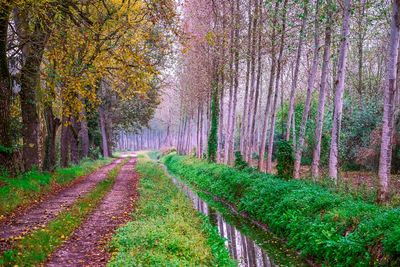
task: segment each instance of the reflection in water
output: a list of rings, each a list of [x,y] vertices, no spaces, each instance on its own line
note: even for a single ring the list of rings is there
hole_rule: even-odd
[[[255,242],[244,235],[233,226],[227,223],[222,216],[199,197],[185,184],[173,177],[172,176],[173,183],[183,190],[187,196],[191,199],[194,207],[200,212],[206,215],[208,215],[212,223],[218,227],[218,230],[221,236],[225,238],[225,244],[232,258],[238,261],[239,266],[260,267],[264,267],[276,266],[268,256]]]

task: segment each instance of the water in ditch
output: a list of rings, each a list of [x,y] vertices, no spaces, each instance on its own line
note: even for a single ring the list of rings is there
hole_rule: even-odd
[[[195,209],[210,218],[211,222],[217,226],[219,233],[226,240],[225,244],[228,249],[230,254],[233,259],[237,260],[239,266],[248,267],[255,267],[286,266],[302,266],[306,265],[289,252],[290,255],[286,255],[286,249],[278,246],[274,248],[279,253],[273,253],[271,254],[279,255],[279,260],[276,260],[272,257],[270,257],[271,253],[267,252],[251,238],[249,236],[242,233],[242,229],[240,230],[234,225],[232,223],[228,223],[224,217],[195,193],[184,183],[172,176],[172,180],[175,185],[184,191],[184,192],[191,200]],[[259,230],[259,244],[266,244],[266,247],[269,247],[268,242],[277,243],[278,241],[274,240],[267,234]],[[241,223],[236,222],[238,226]]]

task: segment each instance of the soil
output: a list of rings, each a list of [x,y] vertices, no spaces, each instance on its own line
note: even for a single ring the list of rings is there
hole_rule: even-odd
[[[56,193],[29,207],[0,222],[0,253],[11,248],[13,239],[22,236],[39,227],[45,225],[57,216],[62,211],[70,207],[79,197],[88,193],[92,189],[101,181],[107,178],[107,173],[123,160],[122,159],[118,159],[113,162],[99,169],[78,182],[73,184],[69,187]]]
[[[122,167],[110,192],[104,198],[101,203],[72,235],[68,240],[55,251],[45,266],[105,266],[111,256],[106,247],[107,243],[116,229],[130,219],[129,215],[138,196],[137,192],[137,188],[139,177],[134,169],[136,162],[136,158],[132,158],[129,162]]]

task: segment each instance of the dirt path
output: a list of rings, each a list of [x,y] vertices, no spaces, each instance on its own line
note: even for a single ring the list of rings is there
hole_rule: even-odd
[[[105,246],[115,229],[120,225],[126,222],[129,218],[129,212],[132,210],[134,201],[137,197],[137,193],[138,175],[134,169],[136,158],[132,158],[129,162],[122,167],[120,172],[117,176],[112,189],[105,197],[101,203],[86,220],[58,250],[51,256],[45,266],[105,266],[110,256],[106,251]]]
[[[10,248],[12,244],[12,238],[26,234],[31,230],[46,224],[57,216],[60,212],[69,207],[74,203],[77,198],[87,193],[96,186],[95,185],[106,178],[109,171],[122,161],[122,159],[118,159],[113,162],[103,167],[89,175],[81,181],[53,195],[39,203],[25,210],[11,218],[4,221],[0,222],[0,253]]]

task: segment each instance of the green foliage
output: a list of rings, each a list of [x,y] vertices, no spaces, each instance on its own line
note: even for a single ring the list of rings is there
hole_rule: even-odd
[[[287,141],[282,140],[278,142],[277,147],[277,165],[278,177],[286,179],[290,179],[292,177],[294,169],[294,153],[292,143]]]
[[[58,168],[54,173],[42,172],[35,170],[30,171],[17,177],[10,177],[0,176],[0,182],[4,184],[0,189],[0,216],[6,215],[12,212],[17,208],[32,203],[42,195],[51,191],[52,187],[56,185],[61,186],[68,184],[76,178],[85,175],[110,162],[110,159],[103,159],[95,161],[85,160],[78,165],[72,166],[68,168]]]
[[[62,212],[53,220],[47,225],[25,236],[14,245],[12,249],[5,251],[3,255],[0,258],[0,265],[3,266],[36,266],[46,261],[48,257],[57,247],[61,245],[63,241],[71,235],[74,231],[100,202],[104,196],[112,187],[114,180],[123,164],[123,162],[109,172],[107,178],[99,183],[98,185],[86,195],[76,201],[71,208]]]
[[[109,266],[232,266],[222,240],[218,240],[218,235],[206,219],[202,218],[193,208],[190,202],[184,194],[172,184],[170,178],[166,176],[163,169],[156,163],[142,157],[138,160],[137,169],[141,176],[139,191],[140,197],[137,209],[132,215],[135,219],[118,230],[111,243],[111,248],[113,256]]]
[[[235,151],[235,158],[234,167],[239,170],[242,170],[249,167],[249,164],[244,160],[242,155],[240,151]]]
[[[239,210],[246,213],[252,218],[267,224],[274,233],[287,240],[289,246],[300,251],[303,257],[312,257],[315,261],[328,266],[345,266],[390,265],[395,266],[400,264],[400,248],[398,241],[400,230],[400,208],[386,208],[351,197],[320,186],[309,181],[290,180],[284,181],[271,175],[255,172],[239,171],[224,165],[210,164],[200,160],[176,155],[168,155],[164,160],[169,170],[182,179],[200,190],[222,198],[236,206]]]

